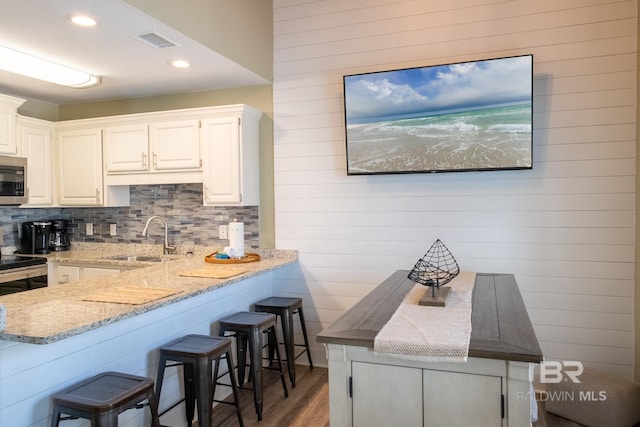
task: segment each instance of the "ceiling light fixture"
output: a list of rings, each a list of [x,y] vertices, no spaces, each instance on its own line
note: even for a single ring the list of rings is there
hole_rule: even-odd
[[[190,63],[185,60],[178,59],[170,62],[171,65],[176,68],[186,68],[190,67]]]
[[[0,69],[14,73],[68,87],[79,88],[84,88],[94,86],[100,83],[100,78],[91,74],[74,69],[12,49],[0,45]]]
[[[70,15],[66,16],[66,18],[69,22],[75,25],[82,27],[91,27],[96,26],[97,23],[95,19],[89,16],[85,15]]]

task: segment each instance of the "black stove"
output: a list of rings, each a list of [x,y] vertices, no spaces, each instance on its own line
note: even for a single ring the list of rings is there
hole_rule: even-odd
[[[47,274],[48,270],[46,258],[16,255],[8,255],[0,257],[0,296],[20,292],[46,287],[48,283],[48,279]]]
[[[6,270],[10,269],[17,268],[46,264],[47,262],[46,258],[42,257],[35,257],[16,255],[2,255],[0,258],[0,270]]]

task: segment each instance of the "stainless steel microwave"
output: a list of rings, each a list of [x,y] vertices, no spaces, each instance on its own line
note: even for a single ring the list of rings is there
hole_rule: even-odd
[[[22,157],[0,156],[0,205],[19,205],[27,202],[27,185],[26,181],[27,173],[27,159]]]

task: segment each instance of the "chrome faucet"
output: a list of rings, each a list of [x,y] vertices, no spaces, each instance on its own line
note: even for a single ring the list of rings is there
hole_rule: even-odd
[[[170,251],[174,251],[176,249],[175,246],[169,246],[168,241],[168,223],[164,217],[157,215],[155,215],[150,217],[147,221],[145,226],[141,234],[143,237],[147,235],[150,222],[155,219],[159,219],[163,223],[164,227],[164,241],[163,254],[167,255]]]

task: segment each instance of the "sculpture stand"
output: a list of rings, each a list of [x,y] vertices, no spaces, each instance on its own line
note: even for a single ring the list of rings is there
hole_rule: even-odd
[[[423,285],[427,287],[431,287],[431,292],[425,292],[418,305],[429,306],[445,307],[451,288],[440,288],[444,285],[448,283],[459,274],[460,270],[455,258],[441,241],[437,239],[424,256],[418,260],[414,267],[408,274],[408,278],[416,283]]]
[[[439,287],[435,292],[435,294],[429,289],[426,290],[423,296],[419,301],[418,304],[422,306],[428,306],[445,307],[446,303],[451,291],[451,287]]]

